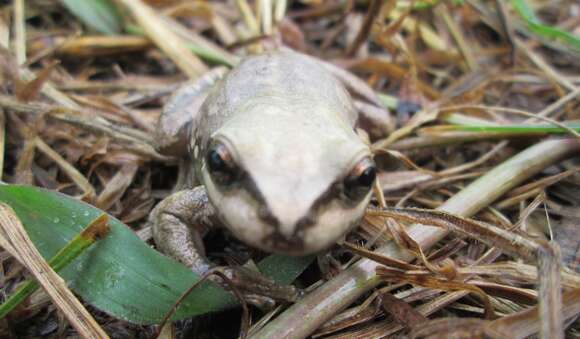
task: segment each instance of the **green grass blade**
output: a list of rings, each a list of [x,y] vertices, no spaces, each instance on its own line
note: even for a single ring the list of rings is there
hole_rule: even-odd
[[[55,272],[59,271],[70,263],[98,239],[93,234],[105,232],[104,228],[109,228],[106,225],[108,219],[104,213],[89,224],[85,230],[79,234],[73,239],[52,258],[48,263]],[[28,279],[3,303],[0,306],[0,319],[4,318],[12,310],[34,292],[39,286],[35,280]],[[100,226],[101,230],[93,231]]]
[[[82,22],[91,29],[101,33],[111,35],[120,33],[122,29],[122,21],[117,9],[110,0],[61,0],[62,4]]]
[[[480,119],[456,114],[453,114],[448,116],[443,120],[454,125],[435,126],[426,129],[430,131],[456,131],[479,132],[487,132],[513,134],[569,134],[571,129],[576,132],[580,132],[580,122],[576,121],[570,122],[563,122],[562,125],[567,127],[569,130],[556,125],[547,123],[529,124],[524,123],[520,124],[497,124]]]
[[[580,37],[574,35],[574,34],[543,24],[536,16],[532,9],[526,4],[525,0],[511,0],[512,5],[516,11],[524,20],[531,31],[536,34],[548,39],[553,39],[561,41],[572,47],[576,52],[580,52]]]
[[[109,220],[110,231],[108,235],[85,251],[70,264],[58,273],[68,283],[72,290],[93,306],[117,318],[140,324],[149,324],[158,323],[173,304],[199,277],[186,267],[159,253],[143,242],[126,226],[111,216]],[[98,209],[64,195],[35,187],[12,185],[1,185],[0,190],[0,201],[7,203],[12,207],[23,224],[32,240],[44,258],[51,258],[83,229],[81,228],[103,212]],[[236,301],[231,295],[213,284],[205,283],[191,293],[177,309],[172,319],[182,319],[210,312],[218,311],[235,305]],[[308,266],[311,260],[285,258],[258,264],[261,270],[272,273],[270,277],[282,283],[289,283]]]
[[[435,6],[441,2],[443,1],[439,0],[429,0],[427,1],[415,1],[413,5],[413,9],[416,10],[420,10],[429,9]],[[452,0],[450,1],[449,1],[452,5],[457,6],[463,5],[464,1],[465,0]]]

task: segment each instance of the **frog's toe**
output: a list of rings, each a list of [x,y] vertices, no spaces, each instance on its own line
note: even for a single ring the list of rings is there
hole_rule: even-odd
[[[254,306],[264,312],[267,312],[273,309],[276,305],[276,300],[266,296],[254,294],[244,294],[243,297],[245,301],[249,304]]]
[[[271,308],[275,305],[275,301],[286,302],[293,302],[297,300],[301,294],[299,289],[291,285],[282,285],[277,283],[271,279],[266,277],[258,272],[242,266],[235,266],[231,267],[226,267],[221,270],[229,279],[236,289],[246,298],[248,302],[262,309],[267,309]],[[219,283],[226,288],[231,290],[231,286],[224,282]]]

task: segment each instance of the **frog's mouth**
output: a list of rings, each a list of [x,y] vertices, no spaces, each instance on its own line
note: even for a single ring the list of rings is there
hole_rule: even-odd
[[[263,239],[264,248],[263,249],[267,251],[281,254],[296,255],[306,255],[304,240],[304,239],[299,236],[294,236],[287,238],[278,232],[275,232],[268,236]]]

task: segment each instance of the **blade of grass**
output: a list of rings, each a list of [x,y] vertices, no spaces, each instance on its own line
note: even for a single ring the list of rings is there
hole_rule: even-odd
[[[119,34],[122,28],[122,24],[121,19],[116,7],[108,0],[92,0],[88,1],[70,0],[61,0],[62,4],[82,22],[91,29],[101,33],[110,35]]]
[[[223,65],[229,67],[234,67],[235,63],[221,55],[209,49],[196,45],[192,43],[186,43],[185,45],[189,50],[202,59],[208,62],[218,65]],[[143,29],[141,27],[133,25],[127,25],[126,29],[128,33],[142,36],[145,34]]]
[[[422,10],[431,8],[443,1],[439,0],[431,0],[429,1],[416,1],[413,5],[413,9],[416,10]],[[452,0],[450,1],[449,1],[452,5],[457,6],[462,5],[464,1],[462,0]]]
[[[19,65],[25,64],[26,59],[26,36],[25,15],[25,11],[24,0],[15,0],[13,5],[14,19],[14,47],[16,59]]]
[[[61,311],[78,333],[80,337],[87,338],[109,338],[103,330],[87,310],[70,290],[65,283],[50,267],[33,244],[22,223],[9,205],[4,204],[0,204],[0,245],[20,262],[34,277],[52,300],[53,304]]]
[[[163,16],[156,12],[146,3],[141,0],[116,0],[128,10],[145,33],[145,35],[153,41],[157,47],[163,51],[185,74],[191,78],[196,78],[208,71],[207,67],[193,54],[184,46],[184,40],[172,31],[163,20]]]
[[[94,220],[78,235],[74,238],[48,261],[49,266],[56,272],[58,272],[70,263],[97,240],[105,236],[108,231],[108,225],[107,227],[108,218],[104,213]],[[18,305],[34,292],[39,286],[35,280],[28,279],[3,303],[0,306],[0,319],[2,319]]]
[[[557,39],[571,46],[576,52],[580,52],[580,38],[570,33],[551,26],[545,25],[538,19],[532,9],[527,5],[525,0],[511,0],[512,5],[516,11],[525,22],[531,31],[536,34],[549,39]]]
[[[6,117],[3,109],[0,108],[0,183],[3,179],[3,175],[5,152],[6,130]]]
[[[493,125],[486,124],[446,125],[424,128],[420,131],[427,133],[443,132],[456,131],[479,132],[488,132],[514,134],[518,133],[525,134],[565,134],[570,133],[570,129],[576,132],[580,132],[580,122],[571,122],[569,123],[563,123],[569,129],[566,129],[549,124],[519,124]]]

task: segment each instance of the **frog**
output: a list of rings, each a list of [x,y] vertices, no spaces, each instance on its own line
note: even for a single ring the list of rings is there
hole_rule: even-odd
[[[154,209],[149,218],[155,243],[158,249],[192,269],[195,273],[203,275],[216,266],[205,257],[202,237],[209,229],[220,226],[225,228],[243,243],[266,252],[295,256],[303,256],[322,252],[332,246],[359,223],[370,200],[376,174],[376,167],[368,144],[357,132],[358,114],[353,105],[353,99],[340,81],[312,57],[289,49],[269,51],[247,57],[228,72],[221,68],[211,71],[204,81],[189,83],[177,91],[168,101],[160,115],[156,138],[160,152],[180,157],[184,168],[188,169],[189,186],[166,197]],[[288,301],[297,297],[296,289],[291,286],[272,287],[268,281],[248,278],[253,288],[243,287],[246,291]],[[239,267],[230,273],[240,271]]]

